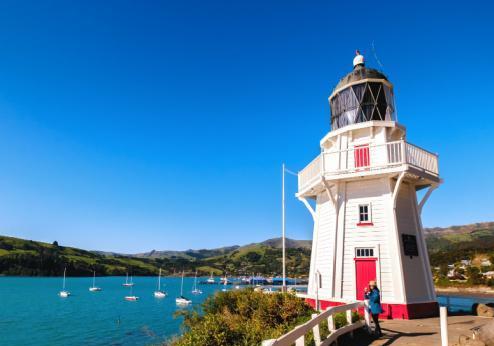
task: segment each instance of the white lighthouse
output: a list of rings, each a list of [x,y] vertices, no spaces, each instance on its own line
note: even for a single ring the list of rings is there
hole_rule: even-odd
[[[442,182],[439,176],[437,155],[408,142],[405,127],[397,122],[394,101],[393,86],[381,72],[365,66],[363,56],[357,52],[353,70],[339,81],[329,98],[331,113],[331,130],[320,142],[321,153],[298,174],[298,197],[308,208],[314,220],[313,240],[307,300],[321,309],[331,306],[363,299],[364,288],[370,280],[376,280],[381,292],[384,312],[381,317],[406,319],[429,316],[437,313],[437,304],[420,215],[423,207],[430,194]],[[416,192],[426,188],[419,201]]]

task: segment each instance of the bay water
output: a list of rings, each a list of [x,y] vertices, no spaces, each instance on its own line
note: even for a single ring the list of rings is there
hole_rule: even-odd
[[[181,278],[172,277],[162,278],[162,289],[169,295],[162,299],[155,298],[153,294],[157,287],[157,277],[134,277],[132,293],[141,298],[135,302],[123,300],[130,292],[130,288],[121,286],[126,277],[96,277],[96,286],[103,288],[101,292],[89,292],[88,288],[92,285],[92,277],[78,278],[67,277],[66,288],[72,295],[67,298],[58,297],[58,293],[62,288],[62,278],[32,277],[0,277],[0,345],[48,345],[52,346],[67,345],[159,345],[172,336],[180,334],[182,318],[174,318],[174,313],[178,310],[198,308],[205,298],[224,287],[219,285],[197,285],[203,291],[203,295],[191,295],[194,278],[184,278],[184,295],[193,301],[190,307],[181,308],[176,305],[175,300],[180,294]],[[206,279],[198,277],[198,282]]]
[[[141,298],[134,302],[124,300],[124,296],[130,294],[130,288],[121,286],[126,277],[96,277],[96,285],[104,290],[97,292],[89,292],[88,288],[92,285],[92,277],[78,278],[68,277],[66,287],[71,293],[70,298],[59,298],[58,293],[62,287],[62,278],[14,277],[0,277],[0,345],[35,345],[39,346],[92,345],[113,345],[118,346],[139,345],[161,345],[174,336],[181,334],[181,326],[183,319],[174,317],[175,312],[182,310],[199,309],[202,302],[209,296],[222,289],[221,285],[197,285],[203,291],[203,295],[191,295],[194,278],[184,278],[184,295],[194,302],[188,307],[178,307],[174,299],[180,295],[181,278],[173,277],[162,278],[162,289],[168,293],[167,297],[160,299],[154,298],[153,293],[157,286],[157,277],[135,277],[132,293]],[[447,307],[451,312],[470,311],[474,302],[492,302],[493,298],[457,296],[438,296],[439,304]],[[198,282],[207,279],[198,277]]]

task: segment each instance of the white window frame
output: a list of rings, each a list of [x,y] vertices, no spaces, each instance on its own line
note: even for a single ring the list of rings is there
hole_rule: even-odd
[[[372,222],[372,207],[371,203],[359,203],[357,213],[358,211],[358,223],[361,224],[371,224]],[[363,221],[362,219],[361,221],[361,214],[365,214],[363,213],[361,213],[361,207],[367,207],[367,220]]]
[[[357,247],[359,248],[355,248],[355,258],[374,258],[378,257],[376,251],[377,250],[373,247]],[[367,250],[367,254],[366,252]]]

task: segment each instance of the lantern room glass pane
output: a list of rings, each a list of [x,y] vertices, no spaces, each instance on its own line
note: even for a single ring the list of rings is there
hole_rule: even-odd
[[[394,106],[393,93],[392,89],[383,83],[377,82],[364,83],[353,85],[348,87],[332,97],[330,101],[331,111],[331,125],[333,130],[349,125],[362,122],[374,120],[395,120],[395,110]]]

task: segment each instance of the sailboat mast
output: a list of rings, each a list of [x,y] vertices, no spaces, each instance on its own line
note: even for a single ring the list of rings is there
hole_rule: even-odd
[[[159,270],[158,285],[158,290],[159,292],[161,285],[160,287],[161,272],[161,267]]]
[[[183,294],[183,288],[184,276],[184,272],[182,272],[181,288],[181,297]]]
[[[65,290],[65,285],[66,271],[66,267],[64,267],[64,271],[63,284],[63,290]]]
[[[95,287],[95,270],[93,273],[93,287]]]

